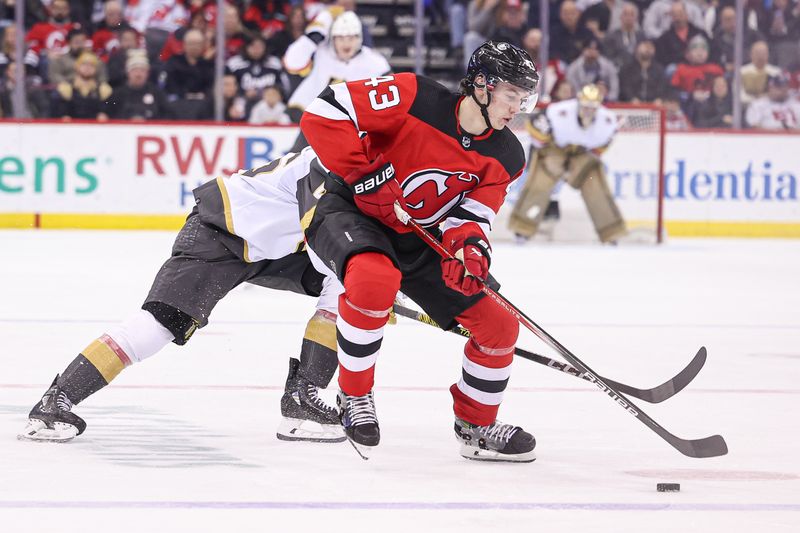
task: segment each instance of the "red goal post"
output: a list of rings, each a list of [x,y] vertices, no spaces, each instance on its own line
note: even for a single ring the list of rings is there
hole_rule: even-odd
[[[617,115],[619,122],[618,131],[602,158],[606,167],[606,176],[624,217],[631,227],[632,240],[662,243],[664,238],[664,185],[666,122],[666,115],[663,106],[648,104],[604,104]],[[583,241],[592,239],[591,227],[585,229],[586,223],[576,223],[562,230],[561,236],[567,235],[566,240]],[[510,125],[526,148],[530,145],[530,138],[524,125],[529,116],[520,116]],[[506,223],[505,216],[499,218],[497,226]],[[515,200],[513,192],[509,196],[509,200]],[[588,223],[588,215],[580,214]],[[564,193],[569,201],[571,193]],[[510,210],[510,206],[505,206],[504,211]],[[576,211],[586,211],[582,207]]]

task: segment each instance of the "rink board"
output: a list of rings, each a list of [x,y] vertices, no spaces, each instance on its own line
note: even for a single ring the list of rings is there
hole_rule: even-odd
[[[174,124],[18,123],[0,122],[0,228],[175,229],[193,205],[192,189],[211,178],[264,163],[287,152],[297,134],[297,128]],[[800,205],[797,182],[800,175],[800,135],[704,132],[672,132],[667,135],[665,171],[665,225],[670,236],[800,237]],[[609,184],[625,217],[633,225],[654,225],[656,217],[658,136],[653,133],[621,132],[604,157]]]

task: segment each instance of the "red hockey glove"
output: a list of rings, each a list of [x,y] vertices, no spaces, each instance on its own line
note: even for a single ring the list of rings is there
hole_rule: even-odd
[[[381,154],[377,159],[365,169],[353,172],[345,178],[353,190],[355,204],[363,213],[378,220],[396,231],[404,233],[410,231],[397,217],[394,210],[394,202],[399,202],[402,208],[406,208],[402,190],[395,178],[395,171],[392,164],[384,161]]]
[[[488,244],[484,239],[482,234],[465,235],[461,228],[454,228],[443,235],[443,244],[453,255],[455,259],[443,259],[442,264],[442,274],[445,284],[450,288],[469,296],[476,294],[481,291],[483,284],[488,277],[491,258],[491,252]]]

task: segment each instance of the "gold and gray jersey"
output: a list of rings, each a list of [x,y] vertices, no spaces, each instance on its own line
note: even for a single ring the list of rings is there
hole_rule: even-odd
[[[275,260],[303,249],[303,228],[300,219],[310,219],[317,202],[323,193],[326,170],[318,161],[315,152],[309,147],[298,153],[290,153],[261,167],[240,171],[226,178],[218,177],[193,191],[201,220],[239,237],[244,241],[243,259],[252,262],[268,259]]]

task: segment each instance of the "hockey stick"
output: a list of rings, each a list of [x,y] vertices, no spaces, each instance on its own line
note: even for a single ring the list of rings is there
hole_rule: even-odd
[[[690,363],[675,376],[659,386],[648,389],[641,389],[606,378],[601,378],[608,384],[623,393],[650,403],[659,403],[670,398],[685,388],[696,376],[705,364],[707,353],[705,347],[701,347]],[[594,381],[587,374],[570,365],[540,354],[534,353],[517,347],[514,352],[517,356],[582,379],[590,382]],[[396,303],[393,308],[395,314],[408,318],[439,328],[440,326],[429,316],[423,312],[408,308]],[[450,332],[465,337],[471,337],[471,332],[462,326],[458,325]]]
[[[689,440],[678,437],[669,432],[633,403],[607,384],[589,367],[504,297],[484,284],[480,290],[499,305],[544,342],[554,349],[571,364],[584,373],[594,384],[628,412],[648,427],[677,450],[688,457],[699,458],[720,456],[727,453],[727,446],[722,436],[716,435],[700,439]],[[412,219],[396,201],[395,206],[396,216],[444,259],[455,259],[439,241]]]

